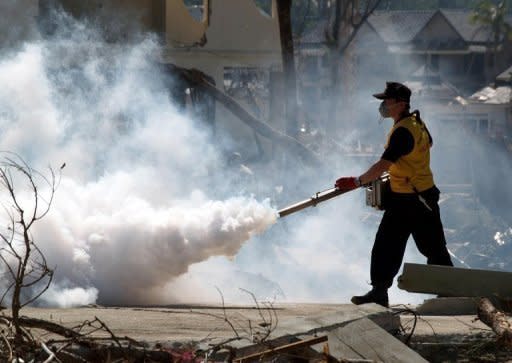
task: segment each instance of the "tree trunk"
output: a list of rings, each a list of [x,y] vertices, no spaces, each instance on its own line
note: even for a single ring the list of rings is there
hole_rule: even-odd
[[[355,111],[354,107],[355,101],[355,88],[357,85],[357,70],[356,61],[352,46],[352,42],[363,24],[379,5],[382,0],[368,0],[364,6],[357,0],[336,0],[333,12],[333,20],[328,31],[330,44],[331,80],[332,84],[330,90],[332,94],[328,112],[328,117],[332,123],[330,132],[335,133],[346,127],[350,128],[354,126],[350,124],[355,115]],[[339,121],[337,118],[341,109],[344,119]]]
[[[478,308],[478,316],[481,321],[488,326],[497,334],[499,342],[509,347],[512,347],[512,330],[511,325],[504,313],[496,309],[488,298],[482,298],[479,303]]]
[[[338,118],[340,105],[342,109],[349,103],[344,97],[349,97],[350,92],[348,90],[346,79],[343,79],[343,69],[347,64],[346,60],[351,58],[347,53],[345,48],[343,52],[341,49],[346,41],[350,26],[350,19],[348,19],[349,8],[354,0],[336,0],[334,8],[334,17],[330,33],[332,37],[332,42],[329,51],[331,78],[331,86],[328,119],[330,123],[330,132],[337,135],[341,130],[340,120]]]
[[[287,92],[285,105],[286,131],[287,135],[293,137],[297,137],[298,133],[297,112],[297,95],[296,78],[293,40],[291,18],[291,8],[292,0],[277,0],[277,8],[279,23],[282,54],[282,59],[285,82],[285,88]]]

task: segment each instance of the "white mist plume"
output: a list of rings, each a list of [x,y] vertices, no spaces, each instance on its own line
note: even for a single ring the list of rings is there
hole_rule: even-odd
[[[177,111],[170,101],[162,76],[151,60],[159,49],[150,37],[137,44],[118,49],[97,39],[92,31],[82,28],[73,39],[54,39],[50,41],[26,44],[22,50],[0,61],[0,143],[3,149],[19,153],[32,166],[41,170],[48,164],[56,166],[67,163],[50,214],[32,230],[37,242],[45,254],[51,267],[56,266],[54,285],[43,297],[45,303],[66,306],[96,302],[118,304],[164,303],[172,300],[172,294],[162,301],[162,288],[173,279],[187,271],[190,265],[217,255],[234,256],[245,241],[274,223],[277,214],[267,200],[261,203],[250,197],[236,196],[244,191],[234,191],[232,197],[220,200],[209,198],[211,176],[225,172],[225,182],[230,175],[222,168],[222,159],[204,131],[193,121]]]
[[[44,223],[44,229],[37,232],[45,238],[41,242],[48,248],[52,245],[65,255],[64,260],[70,261],[72,265],[64,267],[76,271],[75,282],[80,282],[80,286],[92,286],[98,289],[102,303],[122,303],[139,304],[162,301],[160,289],[172,279],[186,272],[190,265],[217,255],[232,256],[236,254],[244,241],[249,240],[253,234],[263,231],[276,220],[275,213],[267,202],[259,203],[255,199],[238,197],[222,201],[210,201],[200,191],[195,192],[185,200],[168,202],[168,206],[156,207],[132,192],[128,193],[122,188],[115,188],[107,195],[101,195],[102,190],[95,185],[78,185],[70,180],[65,180],[58,191],[68,199],[57,199],[50,221]],[[107,178],[112,186],[129,184],[134,175],[123,173]],[[55,246],[55,241],[59,241],[60,245]],[[72,271],[66,270],[66,276]],[[94,208],[83,208],[88,205]]]

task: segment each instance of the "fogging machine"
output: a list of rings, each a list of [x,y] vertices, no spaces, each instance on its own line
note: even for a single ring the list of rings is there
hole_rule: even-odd
[[[320,203],[345,193],[349,191],[345,190],[341,190],[337,188],[332,188],[324,191],[318,192],[310,198],[294,204],[284,208],[278,211],[279,217],[283,217],[309,207],[315,206]]]
[[[337,188],[331,188],[317,193],[308,199],[302,201],[286,207],[278,211],[279,217],[283,217],[309,207],[313,207],[320,203],[328,200],[345,193],[349,192],[351,190],[341,190]],[[370,206],[379,210],[383,209],[384,200],[386,196],[386,191],[389,190],[389,175],[386,173],[379,178],[363,186],[366,188],[366,205]]]

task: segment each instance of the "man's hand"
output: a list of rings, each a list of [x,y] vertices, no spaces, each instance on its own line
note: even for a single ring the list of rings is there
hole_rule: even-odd
[[[348,191],[358,188],[361,184],[359,178],[355,177],[340,177],[335,183],[335,187],[341,190]]]

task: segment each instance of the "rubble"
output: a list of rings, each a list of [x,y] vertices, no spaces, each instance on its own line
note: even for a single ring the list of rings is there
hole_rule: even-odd
[[[512,351],[500,344],[497,334],[477,318],[477,314],[463,315],[442,315],[442,309],[434,315],[423,315],[414,307],[393,306],[390,310],[373,304],[359,306],[351,305],[307,304],[279,304],[271,307],[225,306],[130,307],[118,308],[107,307],[62,309],[26,308],[25,313],[29,319],[48,320],[67,329],[80,326],[84,329],[93,327],[100,328],[90,335],[86,343],[75,338],[73,350],[69,345],[67,351],[82,357],[82,361],[57,356],[62,362],[87,361],[112,361],[116,360],[155,362],[240,362],[262,361],[359,362],[466,362],[474,361],[503,362],[512,359]],[[31,326],[30,332],[48,346],[55,353],[69,341],[62,337],[58,339]],[[43,360],[50,356],[41,349],[41,356]],[[77,324],[85,319],[93,325]],[[271,333],[263,338],[257,331]]]

